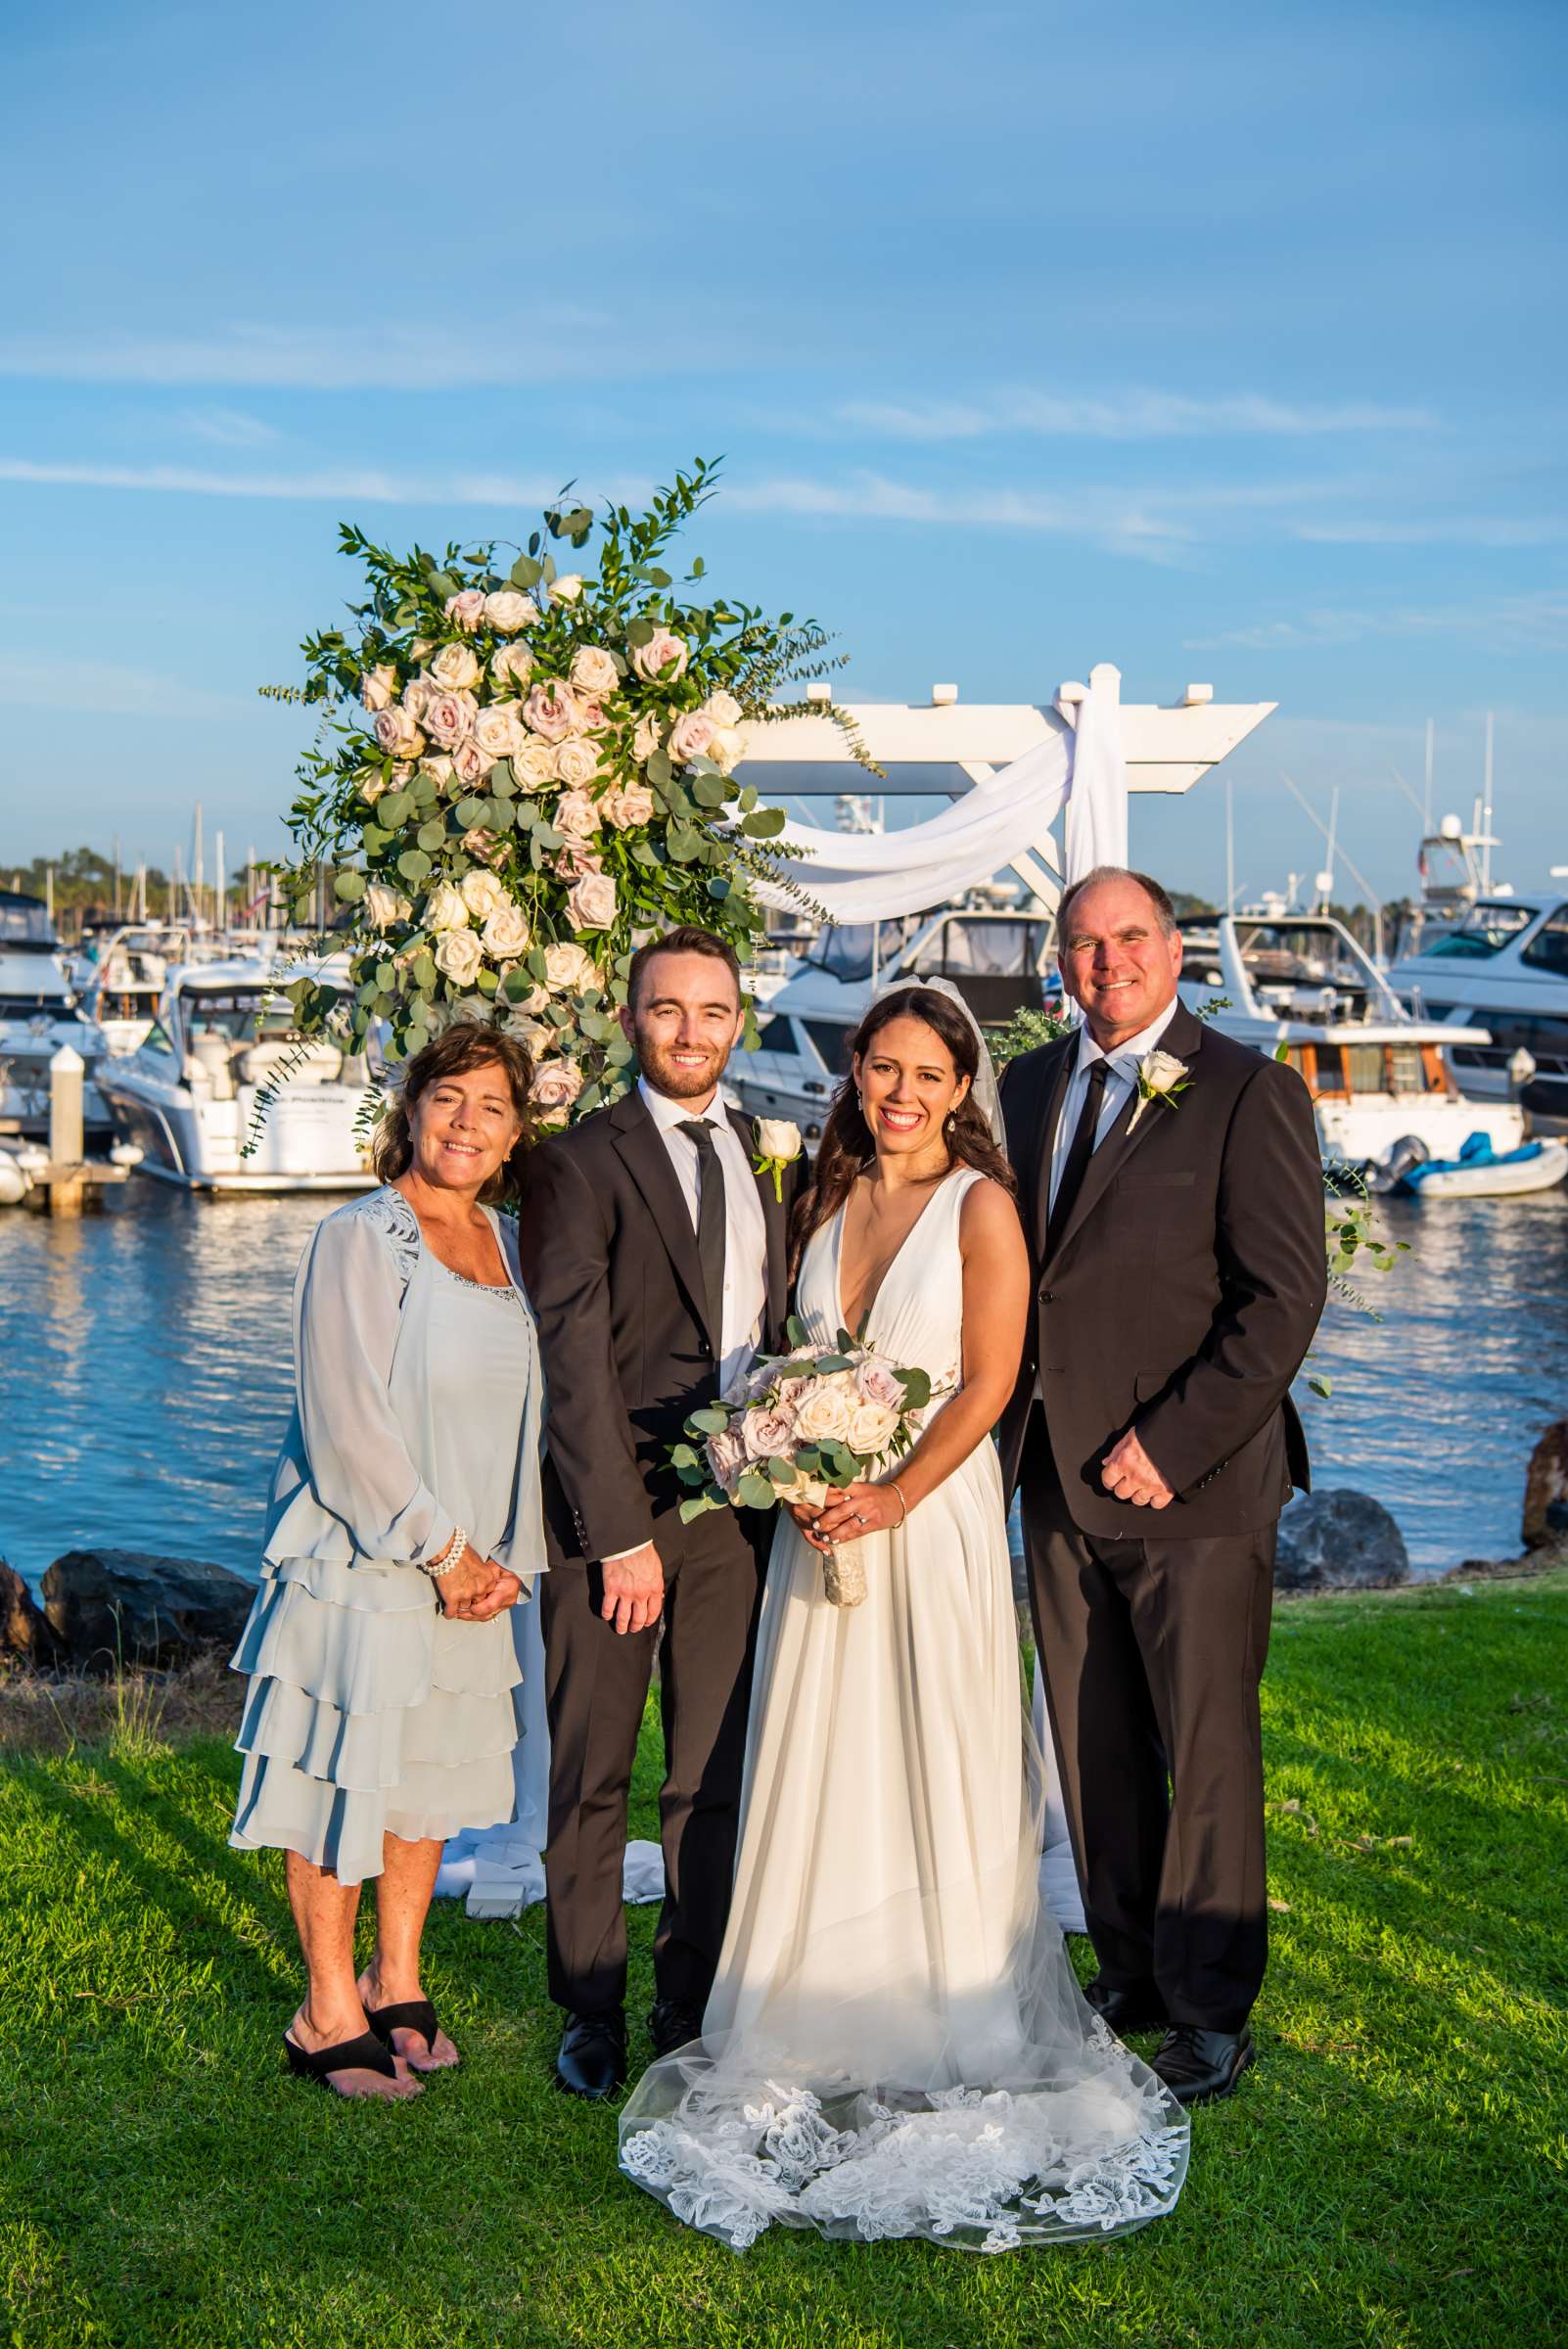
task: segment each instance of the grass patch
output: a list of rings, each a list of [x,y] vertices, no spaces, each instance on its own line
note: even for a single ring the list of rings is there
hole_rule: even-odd
[[[1568,1877],[1568,1574],[1281,1608],[1266,1691],[1274,1954],[1258,2018],[1262,2062],[1231,2102],[1196,2115],[1190,2183],[1176,2217],[1124,2241],[981,2258],[913,2243],[856,2247],[776,2233],[740,2258],[679,2228],[615,2171],[613,2114],[566,2102],[548,2085],[556,2020],[545,1994],[542,1916],[480,1924],[441,1905],[429,1927],[429,1984],[468,2062],[407,2109],[346,2108],[282,2075],[278,2041],[299,1990],[281,1865],[226,1849],[237,1761],[220,1737],[115,1733],[0,1760],[0,2281],[12,2349],[93,2343],[448,2349],[500,2342],[526,2349],[1009,2349],[1061,2344],[1489,2349],[1546,2342],[1567,2324],[1562,2192],[1568,2099],[1563,1884]],[[653,1833],[657,1766],[650,1732],[638,1771],[636,1832]],[[632,1917],[634,2014],[650,1997],[648,1911]]]

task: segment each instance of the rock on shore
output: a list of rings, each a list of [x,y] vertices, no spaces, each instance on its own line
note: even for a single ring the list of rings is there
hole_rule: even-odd
[[[0,1657],[35,1671],[52,1670],[61,1661],[60,1642],[45,1614],[38,1607],[26,1583],[9,1564],[0,1559]]]
[[[1410,1572],[1406,1543],[1391,1513],[1373,1498],[1348,1488],[1297,1496],[1280,1519],[1274,1573],[1275,1589],[1291,1592],[1392,1588],[1409,1582]]]
[[[41,1584],[45,1617],[62,1652],[60,1659],[79,1670],[108,1673],[122,1664],[166,1668],[203,1652],[233,1650],[254,1595],[252,1584],[212,1563],[105,1547],[69,1551],[48,1567]]]
[[[1548,1425],[1534,1449],[1527,1475],[1521,1537],[1526,1549],[1538,1548],[1568,1536],[1568,1419]]]

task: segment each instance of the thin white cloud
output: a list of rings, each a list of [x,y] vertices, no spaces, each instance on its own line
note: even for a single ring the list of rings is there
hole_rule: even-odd
[[[192,435],[220,446],[243,449],[268,445],[281,438],[277,428],[251,414],[227,407],[212,406],[184,410],[178,420]]]
[[[89,461],[57,463],[0,457],[0,480],[44,486],[82,487],[250,499],[355,503],[502,505],[537,506],[548,501],[559,484],[530,484],[499,477],[422,482],[372,470],[326,470],[310,473],[233,473],[173,464],[142,466],[113,465]]]
[[[258,706],[247,697],[229,696],[127,666],[25,652],[0,652],[0,706],[46,710],[58,714],[148,717],[161,722],[220,718],[231,721],[237,714],[254,715]]]
[[[865,401],[843,402],[834,412],[838,422],[855,429],[914,441],[943,441],[1011,435],[1136,440],[1233,435],[1295,438],[1357,433],[1436,429],[1438,418],[1427,408],[1356,401],[1321,404],[1285,402],[1249,393],[1207,398],[1147,389],[1098,397],[1017,392],[975,402],[938,401],[907,403]]]
[[[1312,543],[1399,547],[1448,544],[1501,548],[1529,547],[1557,542],[1568,534],[1568,526],[1560,516],[1519,520],[1499,517],[1454,515],[1387,521],[1369,517],[1325,522],[1305,520],[1294,528],[1294,536]]]
[[[426,391],[577,374],[600,365],[615,346],[612,322],[585,311],[552,309],[549,340],[508,346],[493,339],[471,343],[434,329],[390,327],[382,321],[356,329],[294,329],[240,321],[208,335],[14,336],[0,339],[0,376],[72,382],[330,391],[376,389]]]
[[[1407,638],[1449,636],[1511,650],[1568,648],[1568,588],[1428,607],[1393,605],[1381,610],[1326,608],[1307,611],[1295,620],[1275,620],[1184,641],[1186,651],[1223,650],[1275,651],[1315,650],[1376,637]]]

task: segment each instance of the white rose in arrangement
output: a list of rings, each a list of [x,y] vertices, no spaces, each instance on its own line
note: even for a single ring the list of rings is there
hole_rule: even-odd
[[[804,1443],[846,1439],[851,1415],[851,1405],[848,1400],[830,1381],[819,1379],[812,1382],[811,1390],[802,1399],[797,1411],[797,1434]]]
[[[427,776],[441,793],[449,790],[454,778],[453,762],[450,757],[443,753],[422,759],[419,763],[419,771]]]
[[[514,959],[526,951],[530,942],[530,928],[522,909],[508,899],[488,914],[484,921],[482,940],[485,953],[497,961]]]
[[[513,772],[521,788],[531,791],[543,788],[557,779],[557,749],[535,736],[526,736],[522,748],[512,758]]]
[[[427,736],[441,749],[449,750],[471,734],[479,709],[474,697],[468,690],[442,691],[434,694],[427,704],[422,722]]]
[[[580,791],[593,782],[599,771],[599,755],[593,746],[579,738],[575,737],[561,744],[555,756],[555,771],[561,782],[571,790]]]
[[[479,744],[474,735],[469,735],[455,745],[451,754],[454,774],[460,782],[471,789],[477,786],[484,780],[494,760]]]
[[[708,755],[727,776],[743,757],[746,746],[744,734],[736,728],[715,727],[708,744]]]
[[[580,790],[569,790],[563,794],[553,809],[551,819],[554,828],[566,835],[569,840],[584,841],[596,835],[600,827],[600,815],[597,804],[587,792]]]
[[[578,702],[571,687],[558,680],[548,680],[535,685],[528,698],[525,714],[529,728],[549,742],[559,743],[578,728]]]
[[[476,919],[482,921],[511,902],[503,886],[492,872],[483,870],[467,873],[458,886],[465,906]]]
[[[473,740],[492,760],[510,758],[520,751],[527,736],[516,705],[504,703],[478,710],[473,728]]]
[[[857,1366],[854,1379],[858,1392],[865,1400],[895,1412],[901,1411],[904,1402],[904,1388],[891,1365],[879,1358],[871,1358]]]
[[[533,668],[533,655],[529,647],[519,642],[500,646],[491,658],[490,668],[491,677],[497,686],[519,692],[526,686]]]
[[[484,618],[488,626],[501,633],[513,633],[538,620],[538,608],[531,598],[516,589],[508,588],[491,592],[484,600]]]
[[[424,738],[415,722],[400,706],[392,706],[379,711],[374,717],[373,732],[382,751],[399,760],[413,760],[426,748]]]
[[[609,651],[597,646],[582,646],[574,656],[569,672],[572,685],[590,700],[616,692],[620,678],[614,658]]]
[[[648,824],[653,820],[655,805],[651,791],[644,785],[637,784],[609,792],[601,803],[601,811],[614,828],[624,830]]]
[[[432,640],[419,637],[411,641],[408,650],[408,659],[416,664],[427,659],[433,648]]]
[[[474,650],[466,644],[452,643],[441,647],[430,663],[429,672],[437,687],[447,692],[467,691],[478,683],[482,667]]]
[[[426,711],[439,690],[429,677],[422,674],[410,680],[405,687],[401,698],[402,706],[416,724],[422,724]]]
[[[648,681],[671,682],[684,673],[689,658],[689,648],[686,641],[667,628],[657,627],[648,642],[633,649],[630,655],[631,664],[638,675]]]
[[[377,767],[364,767],[359,770],[355,779],[360,797],[372,806],[387,792],[394,787],[392,777]]]
[[[548,990],[541,985],[536,985],[513,1004],[513,1019],[522,1028],[532,1029],[537,1026],[539,1016],[547,1007],[549,999]],[[535,1038],[525,1036],[525,1039],[532,1050]]]
[[[361,680],[360,701],[368,713],[375,714],[389,707],[396,692],[396,670],[389,665],[379,665],[364,673]]]
[[[608,721],[607,714],[601,702],[578,697],[575,732],[578,734],[588,734],[601,731]]]
[[[479,937],[470,929],[445,931],[436,948],[435,959],[438,969],[460,986],[472,986],[484,961],[484,952]]]
[[[602,873],[588,873],[576,882],[568,891],[568,911],[575,927],[581,931],[609,929],[615,921],[617,908],[617,889],[613,879]]]
[[[661,746],[661,725],[657,716],[645,714],[637,722],[633,735],[632,748],[633,759],[639,764],[644,764]]]
[[[448,882],[442,880],[432,893],[427,902],[424,919],[427,928],[438,932],[448,932],[467,929],[470,919],[470,910],[461,893]]]
[[[751,1459],[757,1460],[790,1452],[794,1440],[795,1422],[793,1413],[782,1407],[764,1407],[748,1410],[742,1418],[740,1431],[746,1452]]]
[[[506,1031],[536,1060],[542,1050],[554,1037],[556,1032],[549,1024],[512,1011],[505,1020]]]
[[[385,932],[394,923],[408,920],[412,910],[409,898],[381,883],[371,883],[367,887],[362,900],[366,917],[376,931]]]
[[[567,604],[574,604],[581,597],[584,587],[584,580],[581,575],[562,574],[549,585],[550,600]]]
[[[576,1100],[583,1087],[583,1075],[575,1064],[560,1060],[552,1060],[544,1063],[536,1070],[530,1090],[530,1098],[545,1117],[564,1115]]]
[[[486,599],[484,592],[476,587],[461,591],[448,598],[443,608],[444,617],[469,633],[477,630],[483,623],[485,614]]]
[[[701,709],[716,728],[732,728],[739,724],[743,714],[740,705],[733,695],[719,688],[710,694]]]
[[[671,760],[679,763],[688,762],[708,753],[715,729],[711,720],[701,711],[682,714],[672,725],[668,747]]]
[[[552,994],[581,990],[598,984],[599,974],[592,960],[581,946],[572,942],[563,942],[544,948],[545,982]]]
[[[705,1448],[709,1466],[715,1480],[726,1493],[732,1492],[746,1463],[746,1451],[739,1434],[731,1428],[708,1438]]]
[[[892,1440],[899,1423],[899,1412],[870,1401],[860,1401],[851,1411],[846,1439],[851,1449],[863,1456],[874,1458],[882,1452]]]

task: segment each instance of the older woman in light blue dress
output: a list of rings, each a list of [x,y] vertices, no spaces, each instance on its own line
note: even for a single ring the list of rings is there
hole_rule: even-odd
[[[526,1136],[530,1067],[522,1045],[497,1030],[461,1022],[414,1056],[376,1140],[384,1186],[326,1217],[306,1249],[295,1291],[296,1411],[275,1471],[260,1588],[233,1664],[251,1678],[238,1743],[245,1760],[232,1842],[243,1848],[281,1848],[309,1986],[284,2041],[291,2069],[346,2095],[406,2096],[420,2090],[415,2074],[457,2062],[420,1981],[420,1940],[445,1838],[511,1819],[518,1667],[507,1610],[545,1563],[539,1497],[540,1375],[532,1317],[520,1281],[515,1235],[494,1210]],[[368,1967],[355,1976],[352,1938],[362,1883],[376,1880],[377,1941]]]

